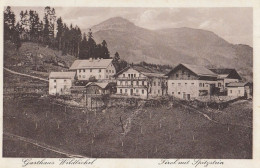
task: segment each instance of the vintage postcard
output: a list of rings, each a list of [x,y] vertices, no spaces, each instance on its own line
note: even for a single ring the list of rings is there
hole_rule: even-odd
[[[259,105],[257,101],[259,94],[257,72],[259,47],[259,22],[257,18],[260,9],[258,1],[208,2],[204,1],[160,2],[149,5],[149,1],[120,2],[116,1],[97,3],[86,1],[57,2],[51,1],[42,2],[38,1],[3,1],[1,5],[2,68],[1,109],[2,135],[1,140],[2,150],[1,167],[142,167],[146,166],[155,167],[255,167],[260,166],[259,157],[259,123]]]

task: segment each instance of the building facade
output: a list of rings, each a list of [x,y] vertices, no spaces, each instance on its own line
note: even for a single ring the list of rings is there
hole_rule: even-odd
[[[250,92],[251,94],[250,84],[247,82],[243,83],[239,82],[235,82],[233,83],[229,83],[227,86],[227,95],[233,97],[241,97],[245,96],[249,98],[251,97],[251,96]]]
[[[94,79],[93,78],[99,81],[106,80],[112,80],[114,75],[116,74],[116,70],[113,64],[112,63],[112,59],[90,59],[88,60],[75,60],[73,64],[71,65],[70,70],[76,72],[77,78],[79,80],[89,80],[90,78]]]
[[[70,90],[70,89],[73,85],[73,83],[75,79],[76,73],[74,72],[51,72],[49,76],[49,94],[52,95],[67,95],[71,93]]]
[[[168,78],[168,94],[182,99],[187,99],[187,100],[196,98],[200,96],[209,96],[213,94],[215,86],[217,79],[217,75],[208,69],[202,66],[193,65],[185,64],[179,64],[179,65],[175,67],[172,71],[167,74]]]
[[[155,73],[151,70],[145,68],[141,66],[139,66],[133,65],[126,68],[115,75],[117,83],[117,93],[115,94],[121,95],[137,97],[144,98],[149,98],[161,96],[166,94],[167,92],[167,79],[165,75],[160,73]]]
[[[220,89],[219,90],[220,92],[224,92],[227,91],[227,85],[230,83],[238,82],[242,80],[242,79],[238,73],[235,69],[225,69],[221,68],[223,69],[210,69],[212,72],[218,75],[218,78],[216,83],[216,87]]]

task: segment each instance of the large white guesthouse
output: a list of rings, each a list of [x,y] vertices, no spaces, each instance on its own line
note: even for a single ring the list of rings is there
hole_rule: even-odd
[[[182,99],[191,99],[196,98],[200,96],[204,96],[211,95],[213,90],[215,87],[217,80],[217,74],[214,73],[208,69],[202,66],[195,65],[185,64],[182,63],[177,66],[171,71],[167,74],[168,78],[168,94]]]
[[[76,73],[78,80],[88,80],[92,77],[98,80],[108,80],[112,79],[113,75],[117,74],[114,66],[112,63],[112,60],[114,59],[89,59],[87,60],[75,60],[73,64],[71,65],[70,70],[76,71]]]
[[[117,82],[117,94],[120,95],[131,96],[143,98],[148,98],[161,96],[167,94],[167,78],[164,74],[160,73],[156,73],[149,69],[145,68],[141,66],[133,65],[131,65],[119,72],[115,75]]]

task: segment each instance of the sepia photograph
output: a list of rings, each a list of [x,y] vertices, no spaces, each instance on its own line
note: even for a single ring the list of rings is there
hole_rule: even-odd
[[[253,159],[253,11],[253,7],[116,7],[64,7],[51,6],[4,6],[2,10],[3,14],[3,122],[2,158],[150,158],[157,159],[164,158],[241,159]]]

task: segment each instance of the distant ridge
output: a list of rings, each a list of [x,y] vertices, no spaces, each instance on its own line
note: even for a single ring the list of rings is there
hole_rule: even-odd
[[[150,63],[162,64],[166,64],[174,66],[180,63],[184,63],[202,65],[211,68],[236,68],[240,74],[248,80],[252,80],[253,52],[253,48],[247,45],[240,44],[236,45],[228,42],[213,32],[205,30],[185,27],[179,28],[172,28],[156,30],[145,29],[137,26],[125,18],[119,17],[115,17],[104,21],[92,27],[92,29],[94,38],[98,43],[105,39],[108,45],[109,50],[112,56],[113,56],[115,52],[119,52],[120,57],[130,62],[136,63],[143,61]]]

